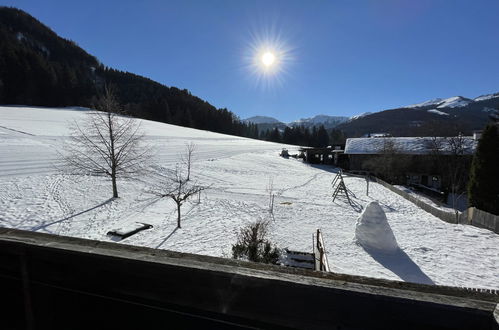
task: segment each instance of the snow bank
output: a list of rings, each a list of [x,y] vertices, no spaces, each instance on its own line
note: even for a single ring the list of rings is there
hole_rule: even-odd
[[[377,202],[370,202],[363,211],[357,222],[355,230],[355,236],[357,243],[363,246],[364,248],[377,250],[383,252],[394,252],[399,249],[394,235],[384,212]]]

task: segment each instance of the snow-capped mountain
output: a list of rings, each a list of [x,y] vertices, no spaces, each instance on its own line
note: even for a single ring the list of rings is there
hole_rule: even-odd
[[[371,112],[366,112],[356,115],[350,117],[349,120],[353,120],[367,116],[373,113]]]
[[[423,107],[432,106],[435,108],[451,108],[464,107],[474,101],[471,99],[465,98],[461,96],[457,96],[444,99],[438,98],[420,103],[402,107],[405,108],[419,108]]]
[[[309,118],[303,118],[289,123],[288,126],[300,126],[302,125],[306,127],[317,126],[323,125],[327,128],[332,128],[350,119],[344,116],[337,116],[321,115],[317,115]]]
[[[499,98],[499,91],[498,93],[488,94],[479,96],[474,99],[475,102],[482,101],[491,100],[489,99]]]
[[[429,134],[434,134],[435,130],[441,134],[456,134],[457,131],[469,134],[474,130],[480,130],[489,122],[490,118],[499,107],[499,93],[478,96],[473,99],[460,96],[445,98],[438,98],[402,107],[354,116],[347,122],[337,127],[350,136],[361,136],[368,133],[378,132],[386,132],[396,136],[423,136]]]
[[[282,122],[272,117],[264,116],[254,116],[243,120],[243,122],[247,122],[257,124],[275,124],[282,123]]]
[[[350,120],[350,118],[343,116],[316,115],[316,116],[308,118],[304,118],[287,123],[282,122],[272,117],[264,116],[254,116],[243,120],[244,122],[248,122],[253,123],[257,125],[260,131],[264,131],[268,129],[273,129],[277,127],[280,131],[285,130],[286,126],[292,127],[297,126],[303,126],[309,128],[313,126],[319,126],[323,125],[327,129],[329,129],[337,126],[340,124]]]

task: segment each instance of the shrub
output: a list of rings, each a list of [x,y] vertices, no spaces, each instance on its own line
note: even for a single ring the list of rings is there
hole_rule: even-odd
[[[233,259],[238,259],[247,260],[255,262],[274,264],[278,262],[280,255],[280,250],[267,239],[268,231],[268,222],[264,221],[257,221],[246,226],[241,229],[238,235],[236,244],[232,246]]]

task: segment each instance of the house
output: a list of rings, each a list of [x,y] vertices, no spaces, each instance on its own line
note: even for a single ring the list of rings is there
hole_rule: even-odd
[[[300,158],[303,158],[305,162],[313,164],[327,164],[336,166],[345,167],[347,163],[347,158],[344,154],[343,146],[337,145],[338,146],[318,147],[304,147],[300,148]]]
[[[472,157],[478,141],[475,137],[459,136],[455,137],[388,137],[366,138],[347,138],[344,155],[348,155],[349,163],[348,169],[352,171],[365,171],[374,173],[382,178],[395,184],[403,184],[418,187],[431,192],[449,191],[451,184],[454,190],[464,190],[467,179]]]

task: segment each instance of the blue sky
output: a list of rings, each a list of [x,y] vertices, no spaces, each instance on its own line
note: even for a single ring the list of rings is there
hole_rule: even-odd
[[[368,111],[376,111],[416,103],[438,97],[464,96],[471,97],[499,91],[499,0],[389,0],[353,1],[347,0],[301,1],[220,1],[210,0],[188,1],[78,1],[0,0],[0,4],[14,6],[27,11],[63,37],[73,40],[106,65],[145,76],[169,86],[185,88],[219,108],[226,107],[242,118],[258,115],[269,115],[285,121],[321,114],[350,116]],[[267,75],[252,62],[262,44],[281,55],[277,71]]]

